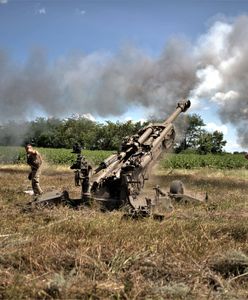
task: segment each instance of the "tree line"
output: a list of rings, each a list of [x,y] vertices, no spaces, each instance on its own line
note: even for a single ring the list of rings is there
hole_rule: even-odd
[[[222,153],[223,149],[227,142],[224,139],[223,132],[217,130],[213,132],[209,132],[204,128],[206,125],[201,117],[197,114],[186,115],[187,120],[186,121],[186,127],[183,131],[182,137],[180,142],[175,148],[177,153],[184,151],[192,151],[201,154],[205,154],[210,153],[215,154]]]
[[[33,121],[19,123],[12,121],[0,126],[0,146],[23,146],[28,143],[38,147],[59,148],[71,148],[76,142],[81,144],[85,149],[94,150],[118,150],[123,137],[132,135],[138,132],[143,127],[149,123],[134,122],[130,121],[122,122],[115,122],[107,121],[104,123],[99,123],[83,117],[79,118],[58,119],[56,118],[38,118]],[[197,114],[189,115],[185,116],[186,120],[184,128],[180,130],[181,140],[175,144],[175,152],[190,151],[194,151],[201,154],[212,153],[221,153],[226,143],[223,137],[223,133],[218,131],[209,132],[204,129],[205,125],[201,117]]]
[[[30,143],[36,147],[55,148],[71,148],[76,142],[81,144],[85,149],[94,150],[117,150],[123,137],[135,134],[142,126],[141,122],[136,122],[128,121],[123,123],[107,121],[104,123],[95,122],[83,117],[79,118],[73,118],[63,119],[51,118],[47,119],[43,118],[38,118],[34,121],[19,123],[12,121],[0,126],[0,146],[23,146],[28,143]]]

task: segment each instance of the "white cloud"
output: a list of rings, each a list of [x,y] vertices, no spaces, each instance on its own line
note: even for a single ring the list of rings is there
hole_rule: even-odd
[[[200,100],[192,95],[192,96],[189,97],[189,98],[191,102],[191,110],[196,110],[201,108],[201,104]]]
[[[209,65],[211,63],[218,64],[218,62],[222,62],[227,53],[226,53],[228,37],[232,31],[232,25],[229,24],[224,22],[218,21],[214,23],[214,24],[207,33],[201,36],[198,41],[197,45],[195,49],[195,53],[202,58],[209,61]]]
[[[248,108],[243,108],[245,109],[241,109],[241,110],[243,113],[244,114],[248,115]]]
[[[128,116],[123,119],[127,122],[128,121],[133,121],[133,118],[129,116]]]
[[[43,8],[41,8],[38,10],[39,14],[46,14],[46,10],[43,6]]]
[[[0,0],[0,4],[7,4],[8,2],[8,0]]]
[[[207,131],[208,131],[212,132],[217,131],[221,132],[226,135],[228,133],[228,129],[226,125],[217,125],[216,123],[212,122],[208,123],[207,123],[205,127]]]
[[[95,117],[91,114],[89,113],[87,113],[80,116],[83,118],[85,118],[91,121],[95,122],[96,121]]]
[[[225,151],[229,152],[233,152],[237,151],[238,152],[246,151],[247,150],[243,148],[235,141],[227,140],[227,142],[224,148]]]
[[[86,113],[81,115],[78,113],[73,113],[71,116],[71,118],[75,120],[79,120],[80,118],[84,118],[94,122],[96,121],[95,117],[91,114],[90,113]]]
[[[134,118],[129,116],[128,116],[124,118],[125,123],[126,122],[130,121],[134,123],[139,122],[142,124],[148,121],[146,120],[148,119],[143,118],[137,119],[134,120]]]
[[[46,14],[46,8],[45,7],[41,7],[41,8],[36,9],[35,14],[44,15]]]
[[[191,92],[191,96],[194,101],[196,101],[201,98],[208,97],[220,87],[222,83],[221,75],[218,69],[217,70],[214,66],[210,65],[205,68],[206,69],[201,69],[197,71],[196,75],[199,80],[199,83],[197,87]]]
[[[77,8],[76,11],[77,14],[80,15],[85,15],[86,14],[86,10]]]
[[[226,93],[219,92],[214,95],[211,99],[211,101],[216,102],[218,104],[223,105],[230,101],[231,101],[235,100],[239,98],[239,93],[235,91],[231,90]]]

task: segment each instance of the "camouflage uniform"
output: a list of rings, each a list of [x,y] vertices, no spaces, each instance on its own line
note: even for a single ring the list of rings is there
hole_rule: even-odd
[[[29,166],[30,164],[31,170],[31,171],[29,175],[29,179],[31,180],[32,186],[33,191],[35,196],[40,195],[41,195],[43,191],[42,190],[39,184],[39,178],[41,173],[41,169],[42,159],[40,154],[36,151],[34,152],[36,153],[29,154],[31,153],[27,154],[27,162]]]

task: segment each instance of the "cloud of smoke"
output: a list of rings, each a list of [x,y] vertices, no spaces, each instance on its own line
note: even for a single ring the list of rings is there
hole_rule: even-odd
[[[175,101],[183,97],[187,96],[189,90],[194,86],[196,78],[195,74],[195,70],[196,65],[186,43],[175,41],[171,41],[159,58],[153,59],[134,47],[126,47],[120,50],[120,52],[114,56],[104,55],[97,53],[76,59],[68,60],[58,66],[59,69],[58,74],[63,74],[62,87],[64,103],[70,100],[70,105],[73,110],[88,112],[102,116],[115,115],[119,115],[125,112],[130,104],[136,104],[153,108],[157,111],[166,111],[175,106]]]
[[[218,112],[223,123],[230,123],[236,126],[240,144],[244,147],[248,146],[248,59],[247,55],[248,47],[248,16],[241,16],[231,23],[217,21],[204,36],[199,39],[198,44],[195,48],[195,52],[199,65],[197,73],[199,80],[198,84],[191,93],[193,97],[199,98],[207,98],[218,106]]]
[[[48,116],[63,117],[75,113],[84,114],[88,113],[105,117],[122,114],[133,104],[149,107],[156,113],[167,113],[173,110],[177,101],[182,98],[190,97],[196,102],[206,98],[218,106],[220,116],[223,123],[229,122],[236,126],[240,135],[240,143],[244,146],[248,144],[248,59],[246,54],[248,49],[248,16],[241,16],[231,22],[225,21],[216,21],[205,34],[200,37],[195,45],[180,39],[171,39],[159,57],[151,57],[141,50],[131,46],[124,47],[115,55],[107,53],[93,53],[86,55],[72,55],[51,63],[47,61],[46,56],[42,50],[36,50],[31,52],[29,57],[25,63],[17,65],[2,51],[0,51],[0,117],[3,122],[11,119],[27,119],[40,112]]]
[[[61,91],[59,87],[59,79],[53,70],[49,68],[45,58],[41,51],[35,51],[30,56],[28,60],[24,66],[17,66],[13,64],[3,52],[0,52],[0,70],[1,74],[0,83],[0,116],[2,121],[13,120],[21,120],[25,119],[29,116],[31,116],[34,111],[41,110],[45,111],[46,113],[57,114],[61,113],[62,111],[56,100],[61,98]]]
[[[119,115],[125,112],[131,103],[153,108],[157,111],[170,111],[178,99],[185,97],[195,84],[196,78],[196,64],[190,50],[190,46],[184,42],[174,40],[169,43],[163,53],[156,59],[150,57],[141,51],[133,47],[126,47],[122,49],[115,55],[97,53],[73,56],[58,60],[52,65],[47,62],[44,53],[40,50],[33,51],[25,64],[16,66],[4,53],[0,51],[0,70],[2,75],[0,81],[0,116],[2,120],[15,119],[24,119],[33,113],[39,111],[51,116],[59,116],[71,114],[75,112],[97,114],[101,116]]]

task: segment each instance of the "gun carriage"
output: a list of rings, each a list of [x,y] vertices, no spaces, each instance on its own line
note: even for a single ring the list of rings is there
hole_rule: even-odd
[[[35,202],[38,204],[63,202],[75,206],[82,204],[88,205],[94,201],[101,203],[101,207],[105,209],[119,209],[124,206],[129,207],[129,211],[134,214],[150,215],[158,205],[161,198],[168,196],[176,200],[183,198],[183,184],[179,181],[172,182],[169,193],[165,194],[160,190],[159,186],[155,186],[155,198],[151,199],[143,196],[141,192],[143,189],[152,167],[163,153],[170,150],[175,140],[175,131],[173,123],[180,113],[187,111],[191,104],[189,100],[185,100],[178,103],[176,109],[163,123],[151,124],[141,129],[137,134],[123,139],[119,153],[111,155],[94,169],[89,165],[85,158],[81,153],[81,148],[79,144],[73,145],[73,153],[77,154],[77,158],[71,169],[75,170],[75,186],[81,186],[81,194],[79,199],[70,199],[68,192],[58,193],[55,194],[51,193],[43,195]]]

